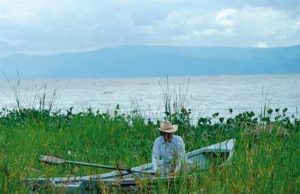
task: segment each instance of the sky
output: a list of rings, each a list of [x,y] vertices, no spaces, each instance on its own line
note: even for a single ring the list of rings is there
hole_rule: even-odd
[[[199,47],[206,46],[253,47],[275,47],[288,46],[300,44],[300,0],[203,0],[70,0],[0,0],[0,55],[8,55],[16,53],[35,54],[78,52],[102,48],[128,45],[185,46]]]

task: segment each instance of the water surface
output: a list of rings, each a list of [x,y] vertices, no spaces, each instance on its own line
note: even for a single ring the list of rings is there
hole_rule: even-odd
[[[74,111],[81,111],[90,108],[101,111],[112,110],[119,104],[122,111],[127,112],[134,109],[140,110],[145,116],[152,117],[159,117],[164,110],[164,93],[167,87],[167,78],[108,78],[104,79],[85,79],[63,80],[21,80],[19,85],[14,81],[0,81],[0,108],[16,108],[16,95],[20,100],[21,107],[39,107],[39,101],[45,93],[47,104],[54,98],[54,108],[64,110],[74,106]],[[221,115],[228,115],[228,109],[232,108],[235,113],[246,111],[253,111],[259,114],[264,106],[275,108],[282,108],[287,107],[289,110],[289,114],[298,114],[298,109],[300,106],[300,74],[295,74],[291,75],[266,75],[232,76],[214,76],[192,77],[176,77],[168,78],[169,93],[172,101],[178,104],[182,104],[192,109],[193,117],[197,117],[200,115],[210,115],[219,111]],[[52,97],[54,91],[56,92],[55,97]]]

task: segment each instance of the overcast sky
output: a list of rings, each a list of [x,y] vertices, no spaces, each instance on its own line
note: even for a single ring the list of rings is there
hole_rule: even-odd
[[[0,0],[0,56],[15,53],[52,53],[90,50],[100,48],[127,45],[165,45],[188,46],[223,46],[246,47],[269,47],[286,46],[300,44],[300,0],[227,0],[125,0]]]

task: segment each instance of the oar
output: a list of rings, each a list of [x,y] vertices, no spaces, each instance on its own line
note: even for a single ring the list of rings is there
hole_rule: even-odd
[[[44,162],[44,163],[56,165],[65,164],[69,164],[83,166],[95,167],[99,168],[115,170],[119,170],[126,171],[129,173],[141,173],[152,174],[152,175],[155,173],[150,172],[140,171],[134,170],[130,168],[115,167],[111,166],[98,164],[92,163],[88,163],[84,162],[67,160],[52,156],[42,155],[40,157],[40,161]]]

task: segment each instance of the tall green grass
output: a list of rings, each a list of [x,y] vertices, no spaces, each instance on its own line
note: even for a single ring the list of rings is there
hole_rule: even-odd
[[[106,172],[106,170],[86,167],[62,166],[51,166],[39,163],[38,157],[42,154],[52,155],[67,159],[97,163],[115,166],[120,165],[130,167],[150,162],[153,142],[159,134],[158,129],[159,121],[145,118],[139,110],[133,110],[127,114],[123,114],[118,106],[110,112],[102,113],[89,111],[74,113],[72,107],[64,114],[59,110],[53,110],[53,102],[55,95],[55,90],[51,98],[45,95],[46,86],[41,88],[42,93],[36,96],[38,107],[28,108],[22,107],[19,81],[17,86],[13,88],[16,101],[17,109],[13,110],[1,109],[0,114],[0,193],[28,193],[29,189],[23,180],[29,177],[46,177],[96,174]],[[163,182],[153,185],[150,190],[143,182],[136,192],[171,193],[300,193],[300,119],[296,116],[286,116],[287,109],[269,109],[266,105],[259,116],[252,112],[246,112],[233,116],[233,109],[228,109],[231,117],[226,118],[216,113],[208,117],[198,117],[195,123],[190,120],[191,110],[188,106],[188,83],[179,87],[178,91],[170,87],[167,78],[166,83],[160,83],[165,104],[164,118],[179,125],[178,134],[184,138],[187,152],[196,149],[232,138],[237,139],[235,151],[231,164],[223,167],[213,166],[203,171],[195,171],[184,176],[180,176],[173,182]],[[102,186],[102,192],[118,192],[119,187],[115,190]],[[45,193],[52,192],[48,189]]]
[[[108,172],[104,170],[85,167],[61,166],[49,166],[42,164],[38,161],[38,155],[43,154],[54,155],[68,159],[105,164],[114,166],[121,165],[130,167],[150,162],[153,141],[159,134],[157,130],[159,122],[145,119],[138,112],[134,111],[129,115],[121,114],[118,107],[113,114],[105,113],[95,113],[90,111],[73,114],[72,109],[68,110],[67,114],[51,113],[47,110],[24,109],[16,110],[3,110],[0,114],[0,193],[28,193],[28,188],[22,181],[28,177],[44,177],[82,175]],[[150,192],[159,193],[177,192],[185,193],[300,193],[300,122],[298,118],[292,118],[285,115],[285,110],[270,111],[266,116],[256,115],[252,112],[246,112],[230,118],[223,118],[217,113],[209,117],[198,118],[197,124],[191,125],[185,111],[167,113],[169,119],[180,125],[178,134],[182,136],[185,142],[187,151],[199,148],[231,138],[237,138],[236,148],[231,165],[222,168],[214,167],[204,171],[197,171],[179,179],[172,184],[167,183],[157,184]],[[141,188],[140,192],[149,192],[145,189]]]

